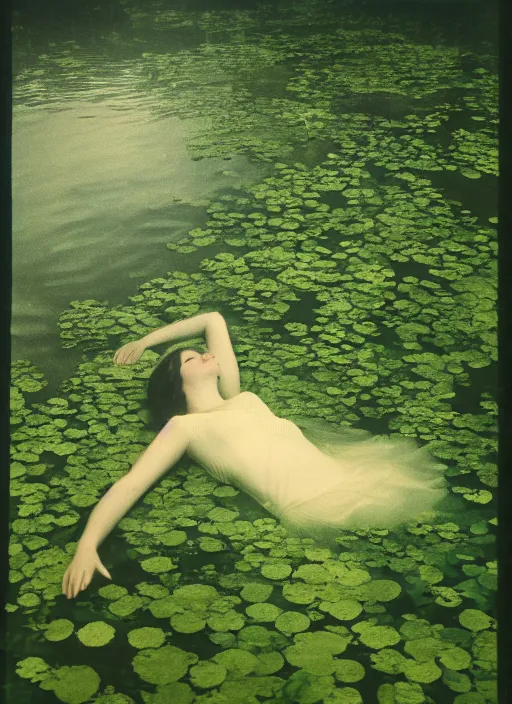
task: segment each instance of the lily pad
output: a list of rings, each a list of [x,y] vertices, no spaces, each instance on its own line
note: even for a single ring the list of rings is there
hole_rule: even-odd
[[[223,665],[216,662],[203,661],[195,665],[190,668],[190,680],[193,686],[203,689],[213,688],[219,686],[226,678],[227,674],[227,670]]]
[[[224,667],[231,677],[241,678],[251,673],[259,666],[259,660],[254,655],[247,651],[239,649],[228,649],[213,656],[213,660]]]
[[[459,616],[459,623],[466,628],[473,631],[478,631],[486,629],[490,627],[492,620],[489,616],[480,610],[472,609],[464,609]]]
[[[281,609],[272,604],[264,603],[254,603],[246,608],[246,614],[251,618],[257,621],[266,622],[274,622],[281,612]]]
[[[83,627],[77,632],[77,636],[83,644],[89,647],[99,647],[105,645],[111,641],[115,634],[115,629],[108,624],[102,621],[96,621],[90,623]]]
[[[92,698],[99,688],[100,682],[100,678],[94,669],[86,665],[79,666],[62,667],[57,670],[54,676],[55,680],[52,683],[52,687],[58,699],[66,704],[82,704]]]
[[[355,660],[345,659],[337,659],[335,663],[335,668],[334,673],[337,680],[350,683],[359,681],[365,677],[365,669],[363,665]]]
[[[274,588],[272,584],[255,582],[253,583],[249,583],[244,586],[240,594],[241,598],[251,603],[264,602],[269,598]]]
[[[335,618],[342,621],[355,619],[362,612],[363,608],[359,601],[355,599],[342,599],[329,606],[328,612]]]
[[[74,632],[74,624],[67,619],[57,619],[52,621],[44,631],[44,635],[47,640],[54,641],[60,641],[69,637]]]
[[[292,571],[292,569],[290,565],[284,563],[278,564],[274,564],[263,564],[261,568],[261,573],[265,578],[276,580],[280,580],[284,579],[290,575]]]
[[[291,611],[285,611],[275,620],[275,627],[280,631],[288,635],[304,631],[308,629],[310,625],[310,620],[308,616],[299,612]]]
[[[173,562],[171,558],[159,556],[160,557],[155,557],[144,560],[141,562],[141,566],[144,571],[155,574],[159,574],[171,571],[177,569],[177,567]]]
[[[134,647],[139,649],[148,648],[159,648],[165,641],[165,634],[162,629],[153,627],[143,627],[131,630],[128,634],[128,642]]]
[[[189,666],[197,663],[199,658],[196,654],[185,651],[171,645],[166,645],[157,649],[145,649],[140,651],[132,660],[133,668],[140,678],[146,682],[157,685],[162,685],[177,681],[183,677],[188,671]]]

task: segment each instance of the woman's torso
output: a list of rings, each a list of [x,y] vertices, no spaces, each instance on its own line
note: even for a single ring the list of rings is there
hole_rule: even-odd
[[[302,498],[310,492],[314,495],[320,472],[324,481],[331,475],[333,483],[339,480],[339,464],[335,467],[332,459],[326,456],[304,437],[299,428],[292,422],[276,416],[258,396],[250,392],[243,392],[225,402],[220,409],[203,413],[188,414],[184,418],[190,437],[187,453],[220,481],[233,484],[243,489],[264,505],[282,507]]]

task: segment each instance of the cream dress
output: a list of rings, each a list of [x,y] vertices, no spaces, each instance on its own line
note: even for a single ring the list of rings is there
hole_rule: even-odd
[[[294,422],[276,416],[258,396],[250,392],[243,392],[224,403],[218,410],[189,414],[184,419],[191,439],[187,451],[188,455],[219,481],[233,485],[249,494],[275,516],[293,533],[320,536],[334,533],[341,528],[389,528],[418,519],[422,512],[431,510],[447,493],[443,472],[445,465],[437,464],[425,448],[419,448],[414,439],[373,435],[366,431],[302,422],[303,432]]]

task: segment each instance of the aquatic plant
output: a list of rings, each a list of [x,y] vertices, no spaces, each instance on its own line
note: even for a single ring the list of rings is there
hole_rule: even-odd
[[[208,42],[193,50],[141,57],[140,83],[159,95],[159,110],[185,118],[208,115],[209,123],[188,145],[194,159],[242,153],[271,165],[273,171],[259,183],[224,194],[208,207],[208,222],[167,247],[183,255],[205,247],[205,257],[194,271],[175,270],[145,283],[123,306],[95,300],[73,301],[58,321],[63,348],[78,346],[86,355],[53,399],[32,400],[46,385],[42,373],[28,361],[13,362],[11,400],[11,515],[9,620],[24,626],[38,645],[15,646],[17,676],[69,703],[129,704],[136,695],[147,704],[328,702],[431,703],[447,697],[456,704],[485,704],[496,700],[496,623],[493,615],[497,566],[494,558],[497,406],[489,390],[474,391],[474,407],[466,411],[459,399],[480,370],[492,370],[496,360],[496,219],[484,224],[433,184],[436,172],[452,172],[453,178],[490,178],[496,174],[496,75],[482,67],[468,76],[455,49],[417,44],[377,26],[333,23],[334,10],[319,14],[315,4],[299,5],[288,26],[326,25],[325,33],[287,31],[282,18],[245,12],[190,13],[136,8],[124,2],[134,26],[158,26],[160,31],[200,29]],[[256,391],[278,416],[312,418],[414,438],[445,466],[454,506],[396,530],[342,530],[332,547],[290,533],[256,503],[229,485],[218,484],[186,457],[130,511],[101,548],[115,581],[107,584],[99,576],[74,604],[62,601],[60,583],[88,513],[107,487],[125,473],[154,436],[146,429],[145,384],[159,355],[149,350],[135,366],[113,366],[113,348],[175,320],[215,308],[228,318],[244,388]],[[277,66],[288,67],[281,97],[264,97],[251,90],[252,80]],[[387,96],[378,115],[348,104],[373,91]],[[471,110],[474,125],[449,130],[447,140],[437,139],[460,110]],[[120,647],[127,686],[109,665]],[[263,16],[269,33],[258,33]],[[60,62],[62,74],[75,67]]]

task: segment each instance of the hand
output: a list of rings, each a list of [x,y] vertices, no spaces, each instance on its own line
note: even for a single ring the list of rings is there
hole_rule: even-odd
[[[95,548],[80,548],[79,546],[75,555],[64,576],[62,584],[62,591],[68,598],[73,598],[81,591],[87,588],[91,581],[93,574],[97,570],[110,580],[111,576],[102,563]]]
[[[117,350],[112,360],[118,364],[133,364],[139,359],[145,350],[145,345],[141,340],[128,343]]]

